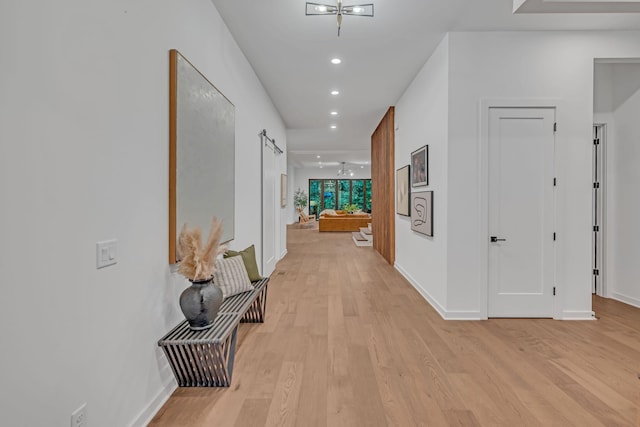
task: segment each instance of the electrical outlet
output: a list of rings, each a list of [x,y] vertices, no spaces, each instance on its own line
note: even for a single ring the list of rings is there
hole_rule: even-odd
[[[71,427],[87,427],[87,416],[86,403],[85,403],[71,414]]]

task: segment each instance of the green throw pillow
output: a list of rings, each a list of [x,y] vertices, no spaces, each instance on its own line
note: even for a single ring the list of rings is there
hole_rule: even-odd
[[[248,274],[250,280],[253,282],[263,279],[259,272],[256,260],[255,253],[255,248],[253,244],[251,246],[241,251],[227,250],[224,254],[224,258],[227,258],[240,255],[241,256]]]

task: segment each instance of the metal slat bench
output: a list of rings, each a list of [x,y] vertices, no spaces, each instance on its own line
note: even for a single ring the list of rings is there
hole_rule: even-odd
[[[239,323],[263,323],[265,314],[268,278],[264,278],[257,282],[253,282],[254,290],[227,298],[223,303],[212,327],[201,331],[194,331],[190,329],[185,319],[158,342],[169,362],[179,386],[184,387],[226,387],[230,386],[233,368],[238,327]]]

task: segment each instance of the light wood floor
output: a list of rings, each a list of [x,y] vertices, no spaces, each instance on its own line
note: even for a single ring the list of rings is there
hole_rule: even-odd
[[[443,321],[412,287],[371,248],[356,248],[349,233],[319,233],[314,230],[288,229],[288,254],[278,265],[269,285],[266,323],[258,325],[241,324],[232,386],[227,389],[179,388],[149,425],[154,426],[412,426],[640,426],[640,310],[611,300],[593,299],[599,321],[569,321],[535,320]]]

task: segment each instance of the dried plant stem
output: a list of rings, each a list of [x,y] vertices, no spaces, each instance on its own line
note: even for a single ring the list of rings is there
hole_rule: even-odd
[[[201,233],[200,227],[189,229],[186,224],[183,225],[178,240],[178,254],[182,258],[178,267],[178,272],[193,281],[203,280],[212,277],[215,267],[215,259],[224,249],[220,244],[220,240],[222,236],[222,222],[214,216],[211,222],[210,232],[206,244],[202,248]]]

